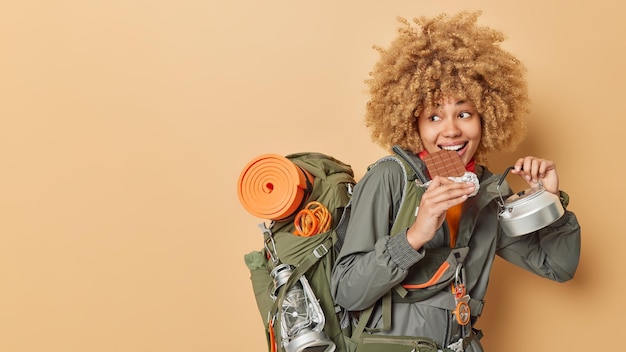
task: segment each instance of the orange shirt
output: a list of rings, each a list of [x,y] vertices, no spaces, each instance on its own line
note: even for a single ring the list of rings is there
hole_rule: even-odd
[[[450,236],[450,247],[455,247],[458,230],[458,225],[459,225],[462,208],[463,204],[462,203],[448,209],[446,216],[446,220],[448,224]]]

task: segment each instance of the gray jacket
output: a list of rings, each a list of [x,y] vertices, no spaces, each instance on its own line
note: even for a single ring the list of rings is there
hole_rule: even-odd
[[[349,311],[360,311],[378,302],[370,320],[369,327],[382,328],[382,314],[379,299],[397,285],[402,283],[412,266],[419,262],[430,248],[448,246],[448,229],[445,223],[436,233],[434,238],[417,252],[410,246],[406,237],[406,229],[397,234],[390,234],[391,227],[398,212],[405,180],[401,166],[393,161],[382,161],[368,171],[355,187],[352,199],[352,209],[345,240],[332,273],[332,292],[337,303]],[[495,255],[536,274],[554,281],[563,282],[572,279],[578,265],[580,252],[580,227],[574,214],[568,211],[554,223],[534,233],[518,237],[506,237],[498,224],[497,218],[499,194],[496,187],[500,177],[478,164],[475,171],[480,181],[479,193],[465,202],[460,222],[458,237],[471,235],[469,242],[469,253],[464,265],[467,291],[472,298],[472,320],[474,324],[480,313]],[[456,303],[448,289],[435,296],[423,301],[412,303],[393,302],[391,329],[378,334],[401,336],[418,336],[431,338],[443,347],[459,340],[463,333],[452,313]],[[478,339],[474,339],[466,351],[483,351]],[[499,187],[504,197],[508,197],[512,192],[505,182]],[[415,161],[425,171],[424,164],[415,156]]]

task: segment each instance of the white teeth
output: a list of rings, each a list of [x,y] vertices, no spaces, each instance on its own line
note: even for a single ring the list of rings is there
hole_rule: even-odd
[[[445,150],[457,151],[461,149],[464,146],[462,145],[459,145],[455,146],[442,146],[441,148]]]

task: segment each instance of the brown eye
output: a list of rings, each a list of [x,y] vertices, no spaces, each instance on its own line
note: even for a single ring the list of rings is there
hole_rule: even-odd
[[[428,118],[429,121],[437,122],[435,121],[439,121],[442,119],[437,115],[433,115]]]

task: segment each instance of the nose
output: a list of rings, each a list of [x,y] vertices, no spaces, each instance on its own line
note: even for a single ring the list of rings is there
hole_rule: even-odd
[[[453,118],[446,118],[444,121],[443,129],[442,131],[442,135],[446,137],[456,137],[460,135],[461,134],[461,130],[457,124],[457,119]]]

